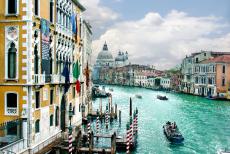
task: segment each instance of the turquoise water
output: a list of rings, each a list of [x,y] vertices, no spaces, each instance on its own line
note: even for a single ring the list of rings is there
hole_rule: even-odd
[[[113,98],[113,104],[118,103],[118,110],[122,110],[122,123],[120,127],[118,122],[113,122],[107,132],[117,131],[119,135],[123,135],[125,132],[127,122],[129,118],[129,97],[133,97],[133,108],[139,108],[139,123],[138,146],[133,153],[138,154],[193,154],[197,153],[200,154],[213,154],[221,149],[230,148],[230,101],[214,101],[205,99],[200,97],[182,94],[168,93],[149,90],[141,88],[136,88],[113,86],[106,86],[106,90],[111,87],[115,90],[112,92]],[[183,145],[173,145],[168,142],[163,133],[162,126],[167,121],[176,121],[179,128],[185,139],[185,140]],[[167,101],[163,101],[156,99],[157,95],[165,95],[170,99]],[[99,100],[97,99],[93,105],[95,109],[99,107]],[[142,94],[142,99],[135,98],[135,94]],[[108,101],[107,99],[103,99],[103,106],[105,109],[105,105]],[[103,125],[101,127],[101,131],[106,132]]]

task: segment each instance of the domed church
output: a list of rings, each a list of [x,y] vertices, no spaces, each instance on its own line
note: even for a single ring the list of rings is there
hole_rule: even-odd
[[[106,41],[101,52],[100,51],[97,57],[96,64],[96,66],[103,67],[113,67],[114,65],[114,61],[113,57],[111,53],[108,49],[108,47],[106,43]]]
[[[99,80],[100,75],[99,73],[102,68],[109,67],[122,67],[129,64],[128,59],[128,52],[126,51],[125,53],[120,51],[119,52],[115,59],[115,61],[112,54],[109,50],[106,41],[103,46],[102,51],[99,52],[97,57],[96,62],[94,66],[93,73],[93,80],[95,81]]]

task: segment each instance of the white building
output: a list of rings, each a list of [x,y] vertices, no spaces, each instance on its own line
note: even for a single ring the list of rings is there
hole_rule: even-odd
[[[128,52],[126,51],[125,53],[120,51],[119,50],[117,57],[115,59],[115,66],[117,67],[121,67],[125,66],[129,64],[128,57]]]
[[[170,78],[162,77],[161,78],[160,83],[161,87],[165,89],[169,89],[170,87]]]

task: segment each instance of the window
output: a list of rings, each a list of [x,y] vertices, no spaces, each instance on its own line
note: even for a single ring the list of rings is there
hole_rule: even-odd
[[[35,121],[35,133],[39,133],[40,131],[40,120],[39,119]]]
[[[39,0],[34,0],[34,15],[39,16]]]
[[[50,22],[53,22],[53,7],[54,3],[53,0],[50,0]]]
[[[206,56],[206,53],[204,53],[204,56]]]
[[[8,78],[16,78],[16,68],[17,58],[15,44],[12,42],[10,45],[10,47],[8,51]]]
[[[55,126],[58,126],[59,124],[59,107],[56,107],[55,116],[56,117],[55,122]]]
[[[5,111],[6,115],[17,115],[18,111],[17,106],[18,108],[18,102],[17,93],[7,93],[6,96],[6,106]]]
[[[35,93],[35,98],[36,108],[40,108],[40,93],[41,92],[37,91]]]
[[[222,73],[225,74],[225,65],[223,65],[222,69]]]
[[[75,91],[75,87],[73,87],[72,90],[72,94],[73,98],[75,98],[75,94],[76,96]]]
[[[7,12],[6,10],[7,15],[14,15],[18,14],[18,0],[8,0],[6,1],[7,7],[6,6],[7,10]]]
[[[35,74],[39,74],[39,62],[38,49],[38,45],[36,44],[34,48],[35,61],[34,62],[34,70]]]
[[[225,78],[223,78],[222,81],[222,86],[225,86]]]
[[[198,58],[196,58],[196,63],[198,63]]]
[[[50,115],[50,126],[53,126],[53,115]]]
[[[53,104],[53,100],[54,90],[52,90],[54,89],[50,90],[50,104],[52,105]]]
[[[17,122],[11,121],[12,122],[8,122],[7,125],[7,135],[15,135],[16,137],[17,133]]]

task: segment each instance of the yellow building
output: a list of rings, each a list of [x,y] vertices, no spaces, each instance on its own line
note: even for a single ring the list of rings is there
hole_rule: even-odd
[[[81,100],[79,95],[75,91],[75,80],[72,74],[74,64],[78,59],[81,61],[82,39],[81,37],[82,13],[85,9],[77,0],[0,0],[0,64],[2,67],[0,74],[0,111],[0,151],[12,151],[18,153],[27,152],[36,153],[57,138],[61,137],[62,132],[66,132],[69,125],[69,109],[73,110],[72,126],[76,127],[81,124]],[[65,89],[66,83],[65,78],[62,74],[65,68],[70,72],[69,77],[69,87]],[[69,91],[65,92],[66,89]],[[17,144],[20,146],[15,146]]]

